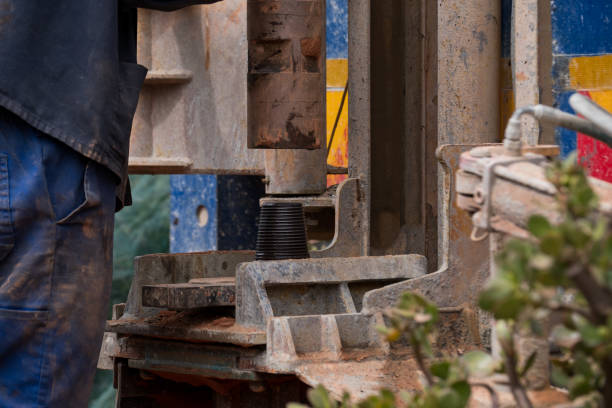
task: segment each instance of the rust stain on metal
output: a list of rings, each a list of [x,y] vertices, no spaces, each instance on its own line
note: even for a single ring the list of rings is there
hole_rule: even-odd
[[[193,342],[205,342],[226,343],[249,347],[255,345],[265,344],[265,332],[237,325],[233,317],[225,316],[212,316],[197,311],[162,311],[152,316],[147,317],[129,318],[125,317],[118,320],[107,321],[106,331],[127,335],[132,335]]]
[[[301,40],[301,51],[303,56],[318,58],[321,54],[321,40],[320,36],[315,38],[306,38]]]

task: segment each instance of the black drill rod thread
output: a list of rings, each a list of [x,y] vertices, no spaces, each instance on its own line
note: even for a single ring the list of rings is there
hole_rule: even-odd
[[[306,232],[303,206],[299,203],[264,203],[261,208],[256,251],[256,260],[304,259],[309,257],[307,246]]]

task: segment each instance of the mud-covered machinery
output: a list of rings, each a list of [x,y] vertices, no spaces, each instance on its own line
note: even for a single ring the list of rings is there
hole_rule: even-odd
[[[417,369],[407,342],[385,343],[375,329],[385,321],[384,312],[408,289],[422,293],[442,307],[438,348],[452,354],[488,344],[487,319],[480,317],[474,300],[489,271],[489,243],[470,241],[471,219],[457,207],[455,177],[460,155],[475,145],[499,141],[499,110],[500,5],[486,0],[433,2],[349,0],[349,122],[348,169],[332,169],[349,175],[341,184],[326,191],[325,88],[325,1],[319,0],[227,0],[214,5],[192,7],[173,14],[142,12],[139,17],[139,60],[150,68],[134,125],[130,164],[131,172],[165,173],[252,174],[266,177],[266,202],[301,202],[309,220],[309,232],[330,236],[330,245],[301,260],[255,261],[255,252],[245,251],[150,255],[135,260],[135,275],[126,304],[115,305],[113,319],[108,322],[99,367],[114,370],[118,407],[164,406],[281,407],[287,402],[303,400],[307,386],[323,383],[337,396],[347,389],[357,399],[384,387],[394,389],[419,387]]]

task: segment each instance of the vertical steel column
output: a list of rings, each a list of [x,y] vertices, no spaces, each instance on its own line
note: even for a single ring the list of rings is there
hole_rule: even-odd
[[[515,97],[515,106],[519,108],[542,103],[552,105],[552,81],[550,72],[552,67],[552,37],[550,29],[550,0],[514,0],[512,12],[512,66],[513,86]],[[548,142],[553,143],[552,133],[554,129],[539,125],[537,121],[531,117],[525,116],[521,118],[523,142],[529,145],[535,145],[540,142],[541,134],[541,129],[546,131],[542,138]]]
[[[436,168],[435,149],[437,145],[436,122],[436,28],[436,3],[416,0],[393,0],[385,1],[349,0],[349,176],[359,180],[362,250],[364,254],[373,255],[417,253],[436,257],[435,224]],[[431,265],[435,267],[435,258]]]
[[[247,17],[249,53],[248,76],[248,148],[258,148],[275,149],[265,151],[266,194],[281,195],[321,194],[326,188],[326,93],[325,74],[326,64],[325,41],[325,0],[249,0]]]
[[[439,144],[459,144],[499,142],[500,98],[499,88],[501,48],[501,1],[481,0],[440,0],[438,11],[438,68]]]
[[[359,204],[361,221],[359,227],[361,231],[360,236],[361,240],[360,244],[362,255],[369,255],[370,231],[370,182],[371,160],[370,150],[371,136],[371,27],[371,0],[349,0],[349,15],[348,19],[349,43],[348,51],[349,77],[349,102],[348,106],[349,118],[348,128],[349,132],[348,152],[349,156],[349,177],[359,179],[359,191],[360,199]]]
[[[477,144],[501,141],[500,128],[500,70],[501,48],[501,2],[488,0],[440,0],[438,8],[438,145],[449,144]],[[442,264],[442,257],[448,237],[444,234],[445,220],[438,218],[438,262]],[[445,201],[444,196],[449,193],[443,189],[443,172],[439,171],[438,182],[438,213],[443,214],[440,207]]]
[[[326,179],[327,173],[326,156],[327,148],[322,148],[317,150],[277,149],[269,149],[265,151],[266,193],[274,195],[294,195],[317,194],[324,192],[326,188]]]

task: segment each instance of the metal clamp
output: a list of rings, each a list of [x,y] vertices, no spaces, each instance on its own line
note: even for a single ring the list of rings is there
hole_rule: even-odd
[[[481,212],[485,224],[478,227],[487,231],[491,231],[492,201],[491,197],[496,176],[495,169],[499,166],[508,166],[512,164],[524,162],[529,163],[538,164],[547,159],[545,157],[528,153],[524,156],[517,157],[509,156],[502,156],[494,158],[486,165],[483,174],[483,178],[482,189],[480,188],[475,191],[475,199],[483,205]],[[486,234],[480,237],[475,237],[475,229],[472,234],[472,239],[477,241],[485,238]]]

